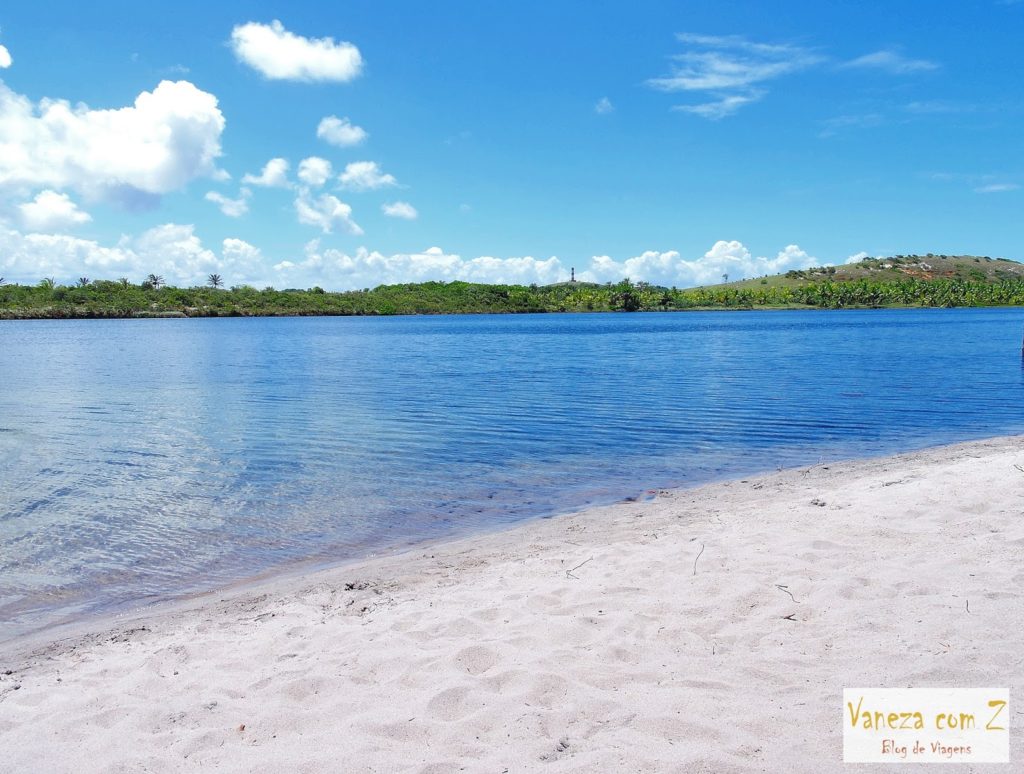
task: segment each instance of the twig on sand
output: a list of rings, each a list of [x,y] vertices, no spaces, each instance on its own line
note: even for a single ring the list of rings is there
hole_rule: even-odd
[[[573,575],[573,572],[593,560],[593,557],[591,557],[576,566],[566,571],[566,576],[569,578],[579,579],[578,576]]]
[[[705,543],[701,543],[701,548],[696,557],[694,561],[693,572],[693,576],[697,575],[696,574],[697,563],[705,548]]]
[[[788,586],[780,584],[775,584],[776,588],[777,588],[790,596],[794,603],[799,603],[795,598],[793,594],[788,590]]]
[[[1024,473],[1024,466],[1023,466],[1019,464],[1014,464],[1014,467],[1019,471],[1023,473]]]
[[[784,615],[783,620],[796,621],[795,616],[795,614],[791,614],[786,616],[785,617]]]
[[[965,600],[965,604],[966,610],[967,613],[970,614],[969,603],[969,599],[967,600]]]

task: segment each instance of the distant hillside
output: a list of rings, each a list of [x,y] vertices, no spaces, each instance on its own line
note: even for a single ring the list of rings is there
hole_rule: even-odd
[[[926,255],[904,255],[880,258],[868,258],[855,263],[790,271],[783,274],[705,286],[709,289],[729,288],[740,289],[763,287],[793,287],[825,281],[844,282],[867,280],[878,282],[892,282],[909,279],[924,280],[948,279],[975,282],[994,283],[1006,280],[1024,279],[1024,264],[1006,259],[974,256]]]

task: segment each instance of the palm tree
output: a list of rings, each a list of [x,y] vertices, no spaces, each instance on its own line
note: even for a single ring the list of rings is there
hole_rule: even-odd
[[[130,284],[130,283],[129,279],[125,277],[121,277],[120,279],[119,277],[119,282],[123,288],[128,288]]]
[[[87,277],[80,277],[77,283],[79,287],[87,287],[90,283],[90,279]]]
[[[51,277],[47,277],[40,281],[39,286],[41,288],[51,291],[56,287],[55,279]]]
[[[0,277],[0,286],[3,286],[5,283],[5,279],[4,277]]]
[[[164,277],[152,273],[147,276],[146,283],[154,289],[158,289],[165,284]]]
[[[221,275],[217,274],[210,274],[208,278],[208,283],[211,287],[215,289],[219,288],[223,286],[223,281]]]

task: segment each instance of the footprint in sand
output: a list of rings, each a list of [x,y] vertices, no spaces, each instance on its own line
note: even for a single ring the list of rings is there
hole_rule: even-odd
[[[464,686],[451,687],[436,694],[427,704],[427,713],[431,718],[449,722],[459,720],[471,714],[478,709],[477,702],[471,701],[471,692],[469,688]]]
[[[481,645],[475,645],[462,649],[455,657],[455,662],[461,669],[474,676],[486,672],[498,663],[499,655],[491,649]]]

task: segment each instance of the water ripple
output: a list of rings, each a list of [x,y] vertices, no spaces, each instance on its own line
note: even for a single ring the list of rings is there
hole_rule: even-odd
[[[898,311],[486,316],[365,319],[321,318],[243,320],[7,322],[0,331],[0,639],[74,614],[186,593],[311,557],[328,561],[421,539],[607,502],[654,487],[695,483],[768,469],[1024,430],[1018,310],[902,310]]]

